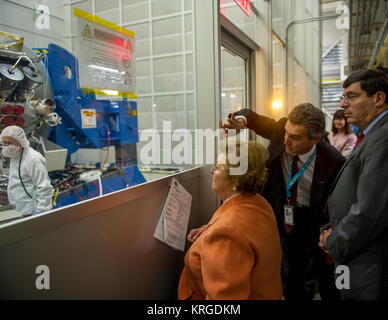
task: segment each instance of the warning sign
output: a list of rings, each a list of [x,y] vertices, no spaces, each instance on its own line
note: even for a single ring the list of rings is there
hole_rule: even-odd
[[[92,90],[101,94],[105,94],[110,91],[115,91],[126,96],[136,96],[136,83],[135,34],[131,31],[126,29],[76,8],[74,8],[74,14],[77,18],[77,26],[78,34],[76,46],[77,50],[75,54],[79,62],[79,75],[80,87],[88,91]],[[82,112],[83,128],[89,128],[95,125],[95,114],[86,112]]]
[[[85,37],[92,39],[93,39],[93,35],[88,24],[86,24],[82,33],[82,36]]]
[[[81,109],[81,116],[82,124],[82,128],[97,128],[96,114],[96,110],[94,109]]]

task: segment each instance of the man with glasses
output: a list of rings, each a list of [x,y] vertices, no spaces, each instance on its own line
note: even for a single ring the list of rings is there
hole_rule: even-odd
[[[1,152],[3,156],[10,159],[7,192],[9,203],[16,206],[16,211],[24,215],[29,215],[50,210],[52,206],[51,202],[52,198],[53,190],[47,170],[45,158],[38,152],[29,146],[29,142],[26,137],[24,130],[17,126],[8,126],[1,131],[0,138],[0,142],[2,146]]]
[[[343,299],[388,299],[388,169],[387,165],[388,157],[388,75],[382,70],[363,70],[351,74],[343,84],[344,90],[341,104],[348,122],[357,126],[362,130],[352,154],[341,170],[330,192],[328,203],[331,227],[320,238],[320,247],[326,251],[335,261],[336,267],[343,265],[338,273],[337,283],[341,286],[341,295]]]
[[[304,103],[293,108],[289,114],[288,118],[283,118],[278,121],[258,114],[249,109],[244,109],[232,115],[223,126],[226,129],[242,129],[246,127],[253,130],[259,135],[270,140],[269,148],[270,157],[267,162],[268,172],[268,180],[263,195],[271,205],[275,213],[283,251],[282,273],[285,300],[308,300],[314,297],[315,286],[317,282],[322,300],[339,300],[339,293],[335,286],[333,265],[327,264],[324,253],[320,249],[317,242],[320,231],[320,227],[328,222],[328,217],[325,210],[329,189],[345,160],[338,151],[329,144],[323,137],[325,132],[325,117],[323,112],[309,103]]]

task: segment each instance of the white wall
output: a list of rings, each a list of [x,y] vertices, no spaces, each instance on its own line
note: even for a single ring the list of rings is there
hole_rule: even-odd
[[[176,299],[178,281],[183,267],[183,252],[177,251],[153,237],[154,232],[171,178],[165,178],[154,182],[119,191],[91,201],[87,201],[49,213],[26,219],[22,222],[0,226],[0,299]],[[210,174],[198,168],[175,177],[191,194],[193,198],[188,230],[198,227],[208,222],[215,208],[200,199],[200,187],[203,179],[207,179]],[[38,290],[35,286],[35,280],[39,275],[34,272],[39,265],[46,265],[50,271],[50,290]]]
[[[24,37],[24,44],[31,48],[47,48],[49,43],[54,43],[63,47],[67,48],[67,43],[66,38],[68,26],[65,19],[66,12],[65,11],[64,4],[65,0],[56,1],[28,0],[0,0],[0,31],[3,31],[22,36]],[[36,14],[34,5],[43,4],[47,6],[50,14],[49,19],[49,29],[44,29],[40,30],[35,23],[39,16]]]
[[[320,16],[320,0],[271,0],[272,7],[273,29],[284,43],[288,37],[286,47],[281,46],[277,41],[273,41],[274,48],[273,53],[274,64],[273,69],[274,78],[273,87],[274,97],[283,102],[282,108],[276,112],[277,117],[285,116],[294,106],[300,103],[307,102],[313,103],[315,106],[320,107],[320,55],[321,39],[320,32],[321,27],[319,22],[313,22],[291,25],[286,36],[287,26],[293,21]],[[288,55],[287,68],[285,58],[286,50]],[[287,94],[286,91],[285,84],[287,87]]]

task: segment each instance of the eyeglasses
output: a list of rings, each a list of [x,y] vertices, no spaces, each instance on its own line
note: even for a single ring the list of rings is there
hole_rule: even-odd
[[[211,168],[211,172],[213,172],[217,170],[217,171],[224,172],[228,170],[223,170],[218,167],[216,166],[218,165],[213,165]]]
[[[10,142],[4,141],[2,141],[1,144],[2,146],[17,145],[17,142],[9,141]]]
[[[341,104],[344,100],[346,104],[347,104],[352,101],[356,100],[358,97],[362,95],[362,93],[357,94],[353,93],[351,94],[344,95],[340,97],[339,96],[339,101]]]
[[[214,164],[211,168],[211,172],[215,172],[214,171],[218,170],[217,166],[215,165]]]

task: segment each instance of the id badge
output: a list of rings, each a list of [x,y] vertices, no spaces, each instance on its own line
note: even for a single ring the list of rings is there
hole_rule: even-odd
[[[285,224],[293,226],[294,224],[294,213],[293,206],[289,205],[284,205],[284,214],[285,220],[284,218]]]

